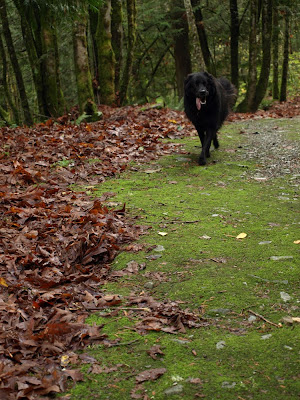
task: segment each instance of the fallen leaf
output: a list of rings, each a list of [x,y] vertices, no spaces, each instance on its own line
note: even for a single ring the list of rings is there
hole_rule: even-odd
[[[0,285],[7,287],[8,287],[8,286],[4,278],[0,277]]]
[[[141,383],[145,381],[154,380],[158,379],[161,376],[167,371],[166,368],[154,368],[156,369],[152,369],[146,370],[140,373],[136,376],[136,381],[137,383]]]
[[[237,237],[236,235],[236,239],[243,239],[247,237],[248,235],[247,234],[243,232],[244,233],[240,233]]]
[[[296,240],[292,243],[296,244],[300,244],[300,240]]]
[[[161,236],[165,236],[169,233],[163,232],[159,232],[157,233]]]

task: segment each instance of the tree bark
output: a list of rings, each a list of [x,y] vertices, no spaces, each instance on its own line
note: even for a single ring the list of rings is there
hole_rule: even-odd
[[[272,43],[272,56],[273,72],[273,76],[272,93],[273,99],[279,99],[279,61],[278,63],[279,55],[279,31],[280,33],[279,24],[279,15],[277,5],[278,7],[278,0],[273,0],[274,6],[273,5],[273,10]]]
[[[111,38],[111,0],[105,0],[103,3],[98,15],[97,33],[96,33],[98,53],[98,72],[99,86],[100,100],[102,104],[112,105],[115,101],[115,59],[112,47]]]
[[[116,92],[119,91],[120,85],[120,79],[122,66],[123,56],[122,50],[123,48],[123,28],[122,21],[123,23],[122,6],[122,0],[112,0],[112,21],[111,25],[112,37],[112,47],[115,55],[115,59],[117,60],[115,67],[115,88]]]
[[[200,4],[200,0],[191,0],[191,3],[193,11],[195,17],[195,21],[199,38],[199,40],[203,57],[204,61],[207,71],[213,74],[217,73],[216,72],[212,57],[209,49],[207,37],[203,20],[203,17]]]
[[[284,51],[283,58],[282,71],[282,75],[280,93],[280,101],[282,102],[287,100],[287,79],[288,75],[289,53],[289,11],[286,11],[284,15],[285,28],[284,33]]]
[[[230,43],[231,65],[231,81],[238,90],[239,86],[239,34],[240,36],[239,27],[239,20],[238,7],[237,0],[230,0],[230,9],[231,23],[230,27],[231,35]]]
[[[22,107],[24,115],[24,123],[27,125],[33,125],[33,120],[28,101],[25,86],[22,75],[21,69],[19,63],[14,46],[9,25],[5,0],[0,0],[0,15],[2,22],[2,26],[3,32],[7,46],[9,55],[14,72],[20,97]]]
[[[31,27],[29,23],[29,15],[26,11],[26,9],[20,0],[14,0],[15,5],[19,13],[20,17],[22,33],[27,52],[30,65],[32,73],[33,80],[36,92],[37,98],[38,107],[40,116],[45,116],[47,108],[46,109],[45,104],[43,98],[43,84],[41,66],[35,43],[34,36]]]
[[[39,17],[41,29],[42,61],[43,92],[46,115],[56,117],[62,114],[64,110],[64,101],[60,83],[59,70],[59,65],[57,41],[57,33],[55,27],[55,22],[50,10],[45,8],[39,13]]]
[[[127,99],[127,95],[130,79],[132,68],[134,55],[134,51],[136,40],[136,32],[137,28],[136,21],[136,0],[127,0],[127,20],[128,32],[127,43],[128,43],[127,47],[127,51],[126,60],[120,87],[120,102],[122,105],[126,103]]]
[[[184,94],[184,81],[188,74],[192,72],[192,66],[189,45],[189,41],[188,24],[186,11],[183,0],[177,0],[172,2],[171,20],[175,31],[174,36],[174,52],[175,60],[176,76],[177,88],[178,96],[179,100],[183,98]]]
[[[92,115],[97,112],[97,108],[94,102],[93,95],[92,81],[91,76],[89,64],[87,45],[87,33],[86,29],[87,25],[87,11],[88,10],[84,9],[78,14],[78,18],[73,21],[73,44],[74,56],[75,74],[76,78],[77,88],[79,107],[81,113],[85,112]]]
[[[13,102],[10,93],[8,86],[7,79],[7,61],[4,47],[1,35],[0,36],[0,57],[2,60],[2,78],[1,83],[3,86],[4,93],[5,97],[5,99],[9,108],[11,109],[14,121],[18,126],[20,122],[19,117],[19,113],[17,108]],[[11,122],[9,117],[5,119],[7,122]],[[4,112],[3,116],[7,115]]]
[[[263,0],[262,9],[262,61],[261,70],[258,82],[256,88],[255,92],[255,96],[249,104],[249,110],[252,112],[258,111],[257,110],[266,93],[268,85],[270,72],[271,58],[271,48],[272,26],[272,0]]]
[[[250,15],[249,38],[249,55],[248,68],[247,88],[246,95],[243,101],[238,105],[237,110],[239,112],[245,112],[249,111],[249,107],[253,100],[255,96],[256,85],[257,81],[257,46],[257,26],[259,14],[258,11],[258,0],[251,0],[250,7]]]

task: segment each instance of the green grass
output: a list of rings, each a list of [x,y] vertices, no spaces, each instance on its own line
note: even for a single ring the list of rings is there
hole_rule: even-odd
[[[105,318],[93,313],[88,319],[89,323],[104,324],[103,332],[111,339],[120,338],[122,345],[110,348],[102,346],[89,348],[88,352],[108,367],[123,364],[117,370],[106,374],[86,374],[86,380],[70,391],[71,399],[130,399],[136,374],[146,369],[165,367],[168,371],[156,381],[145,382],[142,390],[152,399],[195,399],[203,397],[209,399],[257,399],[261,400],[296,399],[299,393],[299,385],[296,378],[299,368],[299,327],[283,325],[279,328],[259,318],[249,323],[250,309],[274,324],[279,324],[284,316],[299,316],[299,251],[294,241],[299,239],[299,217],[298,188],[292,175],[261,181],[253,179],[260,160],[246,161],[241,157],[248,139],[239,133],[243,123],[225,125],[220,141],[221,149],[213,152],[208,166],[199,167],[196,162],[199,152],[198,138],[190,138],[182,141],[190,154],[169,156],[149,165],[140,166],[138,171],[126,172],[120,177],[101,184],[94,193],[99,196],[108,190],[117,193],[114,202],[126,203],[127,211],[133,216],[139,216],[138,223],[149,226],[148,234],[140,239],[141,244],[165,246],[160,259],[150,261],[147,256],[156,252],[121,253],[114,262],[113,269],[123,269],[130,260],[146,264],[146,268],[137,275],[123,277],[119,281],[105,284],[106,292],[126,296],[132,293],[145,292],[160,300],[167,298],[184,302],[182,307],[201,311],[209,323],[209,327],[189,330],[186,334],[172,335],[161,332],[153,332],[143,336],[134,331],[135,318],[129,319],[122,310],[115,317]],[[298,120],[276,121],[284,127],[290,140],[296,140]],[[148,356],[147,350],[158,343],[165,354],[154,360]],[[182,393],[166,396],[165,391],[176,383],[182,386]],[[271,120],[251,121],[251,125],[269,126],[275,122]],[[294,258],[272,261],[271,256],[291,256]],[[292,298],[284,303],[280,292],[288,293]],[[146,289],[144,285],[151,280],[154,284],[153,290]],[[235,239],[242,231],[248,235],[243,239]],[[223,349],[217,349],[216,344],[225,341]],[[166,232],[167,236],[160,236],[157,232]],[[148,169],[160,171],[147,174]]]

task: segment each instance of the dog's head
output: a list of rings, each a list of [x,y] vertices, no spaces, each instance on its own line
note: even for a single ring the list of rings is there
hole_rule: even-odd
[[[202,72],[198,73],[193,73],[188,75],[184,82],[185,96],[191,99],[194,99],[197,110],[200,111],[201,107],[206,105],[207,100],[209,96],[213,94],[214,89],[213,84],[213,79],[212,75],[211,75],[206,72]]]

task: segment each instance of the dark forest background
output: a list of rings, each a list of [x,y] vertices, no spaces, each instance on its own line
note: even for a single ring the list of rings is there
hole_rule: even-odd
[[[71,113],[97,115],[98,105],[118,106],[155,102],[178,108],[182,107],[183,81],[187,74],[193,71],[206,70],[217,76],[227,76],[240,91],[235,110],[242,112],[254,111],[261,107],[267,107],[274,100],[286,101],[287,97],[299,96],[300,57],[300,37],[298,29],[300,6],[296,0],[185,0],[92,0],[88,1],[46,0],[0,0],[0,125],[27,125]]]

